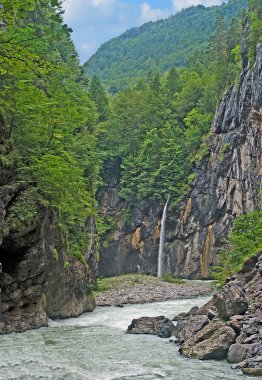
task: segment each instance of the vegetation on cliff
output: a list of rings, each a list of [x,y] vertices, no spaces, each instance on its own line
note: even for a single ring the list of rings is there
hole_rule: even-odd
[[[230,277],[241,269],[245,261],[251,257],[257,255],[262,249],[262,210],[257,210],[248,214],[244,214],[235,220],[233,229],[229,236],[228,248],[221,252],[219,256],[219,264],[213,268],[213,276],[217,285],[223,285],[228,277]]]
[[[12,148],[8,150],[2,147],[0,159],[2,167],[15,167],[13,179],[18,183],[24,182],[27,189],[31,194],[28,198],[30,208],[32,198],[38,203],[57,208],[60,214],[62,224],[69,237],[69,252],[74,255],[83,255],[86,239],[84,230],[86,218],[95,212],[94,194],[96,190],[99,167],[99,159],[95,149],[95,135],[93,126],[98,116],[95,105],[91,99],[88,90],[88,82],[79,64],[78,57],[70,37],[70,30],[62,22],[61,2],[56,0],[35,1],[31,0],[24,1],[18,0],[10,1],[2,0],[0,12],[1,27],[0,40],[0,70],[1,92],[0,108],[1,122],[4,126],[4,145]],[[17,213],[26,215],[24,197],[18,197],[15,207]],[[24,200],[20,205],[19,199]]]

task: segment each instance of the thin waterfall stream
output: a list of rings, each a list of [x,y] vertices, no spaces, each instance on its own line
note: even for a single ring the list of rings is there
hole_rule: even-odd
[[[161,221],[160,238],[158,256],[158,264],[157,275],[158,277],[162,277],[164,273],[163,267],[164,261],[164,250],[165,230],[165,224],[167,213],[167,209],[169,201],[169,197],[168,197],[164,207],[162,216]]]

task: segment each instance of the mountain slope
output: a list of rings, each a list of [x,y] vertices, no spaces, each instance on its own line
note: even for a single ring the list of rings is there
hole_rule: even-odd
[[[228,4],[224,4],[219,7],[215,6],[207,8],[201,5],[196,6],[183,10],[179,13],[166,19],[155,22],[150,22],[139,27],[130,29],[120,36],[109,41],[102,45],[98,50],[84,65],[86,71],[90,76],[97,75],[108,90],[112,92],[120,90],[135,82],[136,79],[144,75],[150,70],[158,70],[162,72],[167,70],[174,66],[186,66],[189,58],[197,51],[201,51],[206,48],[208,40],[215,27],[216,17],[219,11],[225,16],[228,22],[234,17],[239,16],[242,10],[247,7],[247,0],[229,0]]]

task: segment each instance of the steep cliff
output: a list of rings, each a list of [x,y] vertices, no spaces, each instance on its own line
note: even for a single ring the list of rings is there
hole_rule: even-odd
[[[222,246],[232,227],[234,219],[240,214],[249,212],[259,207],[261,198],[259,192],[262,172],[261,161],[261,137],[262,125],[261,114],[262,96],[261,79],[262,57],[262,45],[257,48],[257,58],[253,72],[244,64],[238,87],[232,87],[222,100],[218,107],[211,131],[212,135],[209,147],[210,153],[208,157],[203,160],[201,165],[197,172],[197,178],[186,204],[175,227],[175,241],[170,250],[171,271],[177,275],[183,274],[184,276],[208,278],[210,274],[210,265],[214,262],[217,252]]]
[[[246,47],[243,48],[243,69],[237,86],[232,87],[224,96],[217,109],[215,117],[213,122],[209,144],[209,154],[203,158],[201,163],[196,170],[196,179],[182,204],[175,210],[169,208],[166,222],[165,265],[168,270],[176,276],[192,278],[209,278],[211,265],[215,262],[217,252],[224,244],[236,216],[258,208],[261,200],[259,190],[262,176],[261,147],[261,114],[262,92],[261,80],[262,60],[262,47],[260,44],[257,48],[257,56],[254,68],[248,67],[246,56]],[[116,219],[116,228],[103,244],[100,257],[100,274],[109,275],[138,271],[156,273],[161,216],[163,205],[157,204],[145,206],[137,205],[127,220],[125,213],[127,207],[118,196],[118,180],[117,175],[109,186],[101,201],[101,210],[104,215],[113,215]]]
[[[15,163],[6,165],[4,158],[1,162],[0,191],[0,261],[2,265],[3,273],[0,273],[0,284],[2,299],[1,305],[3,321],[0,325],[0,333],[13,332],[19,332],[47,325],[48,318],[61,318],[77,316],[85,311],[92,311],[95,305],[89,285],[93,280],[92,275],[83,263],[74,258],[67,257],[66,239],[59,226],[59,219],[57,211],[35,204],[25,183],[17,183],[15,175]],[[6,157],[11,151],[7,145],[3,129],[1,128],[0,138],[1,158]],[[92,269],[94,260],[90,255],[89,259]]]

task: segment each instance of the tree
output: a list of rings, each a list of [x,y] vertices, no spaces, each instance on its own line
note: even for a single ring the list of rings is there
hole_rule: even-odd
[[[97,76],[93,76],[91,80],[90,87],[90,97],[96,105],[99,116],[99,121],[105,121],[107,117],[108,113],[108,102],[106,94]]]
[[[253,64],[255,59],[256,53],[256,47],[259,42],[262,42],[262,5],[260,0],[249,0],[249,18],[251,22],[248,41],[249,43],[249,53],[248,53],[251,64]]]

